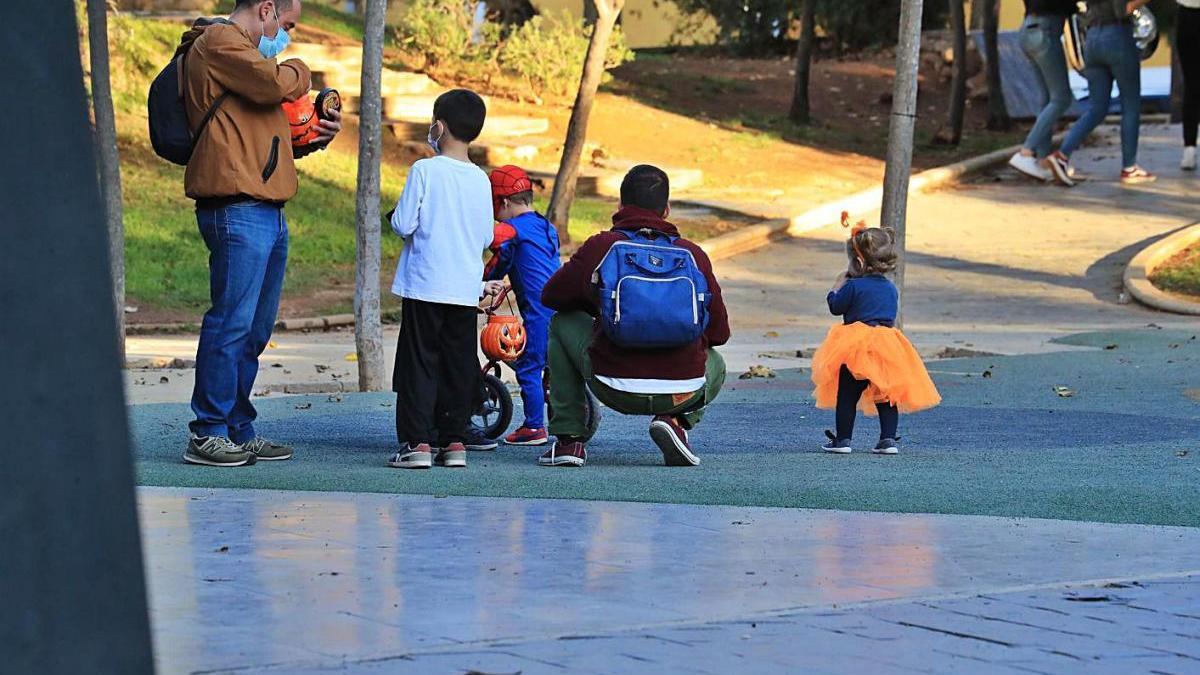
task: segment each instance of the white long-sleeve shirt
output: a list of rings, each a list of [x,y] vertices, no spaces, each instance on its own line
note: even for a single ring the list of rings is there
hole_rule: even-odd
[[[472,164],[441,156],[416,161],[410,170],[405,187],[391,219],[392,229],[405,240],[391,291],[397,296],[429,302],[473,307],[478,302],[483,271],[482,254],[492,240],[494,219],[489,178],[481,169]]]

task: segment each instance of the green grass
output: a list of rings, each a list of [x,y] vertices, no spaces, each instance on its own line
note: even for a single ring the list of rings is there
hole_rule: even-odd
[[[1200,246],[1192,246],[1179,253],[1166,263],[1156,269],[1150,277],[1151,282],[1156,286],[1164,290],[1196,296],[1200,296]]]

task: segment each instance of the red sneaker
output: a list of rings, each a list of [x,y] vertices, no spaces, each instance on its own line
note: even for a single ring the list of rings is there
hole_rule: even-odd
[[[450,444],[443,448],[438,449],[433,462],[436,466],[440,466],[450,468],[466,468],[467,464],[467,451],[465,446],[461,443],[456,442]]]
[[[581,467],[585,464],[587,455],[584,443],[580,441],[559,439],[554,446],[539,458],[538,463],[542,466],[555,467],[559,466],[570,467]]]
[[[518,446],[538,446],[548,444],[548,434],[545,428],[537,429],[533,429],[523,426],[504,438],[505,445]]]
[[[654,418],[650,425],[649,432],[651,437],[662,452],[666,466],[697,466],[701,461],[691,450],[687,432],[681,425],[676,417],[660,415]]]
[[[1120,179],[1122,183],[1129,184],[1147,183],[1155,181],[1157,177],[1156,175],[1135,164],[1133,167],[1122,170]]]

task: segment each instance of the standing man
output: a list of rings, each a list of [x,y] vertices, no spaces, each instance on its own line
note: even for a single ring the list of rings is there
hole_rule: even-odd
[[[260,438],[252,425],[257,415],[250,398],[258,369],[258,358],[269,341],[277,315],[288,251],[288,230],[283,206],[298,192],[288,119],[280,106],[308,95],[311,77],[307,66],[297,59],[278,61],[301,14],[301,0],[238,0],[229,19],[198,20],[181,40],[183,93],[192,130],[201,130],[185,174],[185,194],[195,200],[198,226],[209,251],[211,307],[204,316],[197,355],[191,434],[184,456],[185,462],[213,466],[243,466],[262,460],[285,460],[292,457],[292,449]],[[294,154],[300,156],[325,147],[341,128],[339,115],[321,123],[319,140]],[[213,107],[211,120],[206,127],[201,122]]]

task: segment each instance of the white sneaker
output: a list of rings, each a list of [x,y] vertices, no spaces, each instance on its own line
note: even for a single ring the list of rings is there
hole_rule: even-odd
[[[1019,152],[1012,156],[1008,163],[1010,167],[1027,176],[1046,182],[1053,180],[1053,176],[1050,170],[1045,167],[1034,157],[1025,155]]]
[[[1188,146],[1183,148],[1183,153],[1180,166],[1182,170],[1188,171],[1192,171],[1196,170],[1197,163],[1196,156],[1196,146]]]

